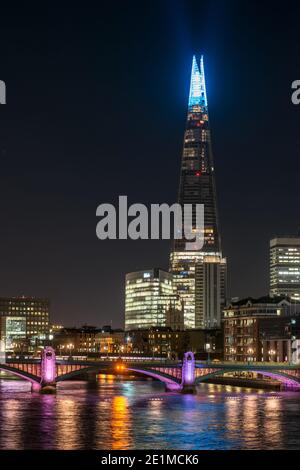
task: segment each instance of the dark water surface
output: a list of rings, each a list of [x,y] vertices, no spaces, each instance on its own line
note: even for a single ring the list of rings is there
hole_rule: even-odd
[[[220,385],[201,384],[196,395],[185,395],[165,393],[161,383],[146,381],[104,381],[91,385],[86,382],[64,382],[59,385],[56,395],[31,394],[29,383],[15,380],[0,380],[0,449],[182,449],[300,449],[300,392],[273,392]]]

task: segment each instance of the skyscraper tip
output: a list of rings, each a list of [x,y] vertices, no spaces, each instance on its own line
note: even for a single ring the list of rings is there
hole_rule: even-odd
[[[190,87],[189,102],[189,107],[197,105],[203,106],[207,106],[207,101],[205,81],[204,68],[204,64],[203,55],[200,56],[200,70],[197,61],[196,55],[193,56]]]

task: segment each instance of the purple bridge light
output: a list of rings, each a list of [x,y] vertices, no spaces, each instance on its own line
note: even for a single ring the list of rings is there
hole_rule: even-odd
[[[44,384],[50,384],[55,382],[56,378],[56,357],[55,352],[53,348],[49,346],[48,346],[43,350],[42,354],[41,363],[41,383]]]
[[[182,381],[181,385],[184,386],[189,385],[193,385],[195,381],[195,362],[194,353],[192,352],[186,352],[184,355],[182,369]]]
[[[194,389],[195,381],[195,358],[194,354],[190,351],[189,351],[185,353],[184,353],[182,365],[181,385],[181,389],[184,391],[190,391],[193,387]]]

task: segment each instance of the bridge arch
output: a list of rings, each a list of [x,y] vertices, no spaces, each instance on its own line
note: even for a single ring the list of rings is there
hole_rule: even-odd
[[[40,384],[41,378],[32,374],[29,373],[21,370],[14,367],[9,366],[5,364],[0,364],[0,370],[2,371],[6,371],[23,379],[28,381],[32,384]]]
[[[227,373],[231,373],[240,371],[241,372],[251,372],[258,373],[265,376],[273,378],[277,380],[285,385],[300,388],[300,379],[290,374],[288,374],[282,371],[274,371],[259,369],[258,371],[256,367],[244,369],[242,368],[237,369],[235,368],[230,369],[230,368],[214,370],[214,371],[202,376],[198,376],[195,380],[195,384],[198,384],[208,379],[215,377],[219,375],[223,375]]]
[[[128,368],[127,370],[139,373],[145,376],[153,378],[158,380],[166,385],[167,389],[172,390],[177,390],[181,389],[180,381],[177,378],[170,375],[154,369],[150,369],[144,368],[140,369],[135,367],[136,368]]]
[[[158,380],[164,383],[169,390],[180,390],[180,381],[178,378],[155,369],[148,368],[130,367],[126,367],[126,371],[135,372],[145,376],[153,378]],[[97,366],[93,366],[83,367],[79,369],[60,375],[56,376],[56,381],[59,382],[74,378],[75,377],[85,373],[93,372],[97,373],[101,371],[109,372],[108,371],[115,373],[117,376],[117,373],[114,368],[103,367],[99,365]]]

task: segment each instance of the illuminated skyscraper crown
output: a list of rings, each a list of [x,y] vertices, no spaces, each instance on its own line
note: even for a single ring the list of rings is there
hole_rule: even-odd
[[[190,87],[189,102],[189,107],[197,105],[203,106],[207,106],[207,99],[205,81],[204,66],[203,59],[203,55],[201,55],[200,62],[200,71],[194,54],[193,59],[191,77]]]

